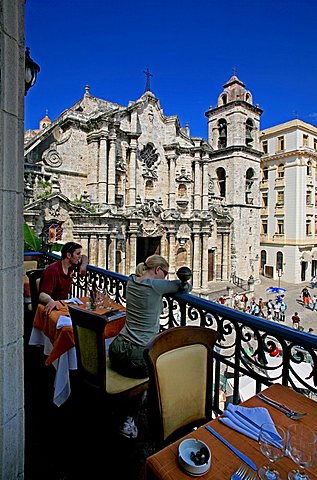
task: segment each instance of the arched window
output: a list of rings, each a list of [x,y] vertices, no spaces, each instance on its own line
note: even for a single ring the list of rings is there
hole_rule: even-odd
[[[276,255],[276,269],[279,270],[283,271],[283,253],[279,251],[278,251]]]
[[[226,105],[227,103],[227,94],[223,94],[221,98],[222,100],[222,105]]]
[[[312,174],[312,166],[311,161],[308,161],[307,164],[307,175],[311,176]]]
[[[226,173],[223,167],[219,167],[216,171],[218,182],[220,195],[221,197],[225,197],[226,195]]]
[[[246,201],[247,204],[253,204],[252,187],[254,183],[255,178],[254,177],[254,172],[253,168],[249,168],[246,173],[245,193]]]
[[[252,186],[254,182],[254,172],[253,168],[249,168],[246,173],[246,192],[251,192]]]
[[[154,186],[153,187],[153,182],[152,180],[148,180],[146,181],[145,190],[145,194],[146,198],[152,198],[153,194],[153,190]]]
[[[284,164],[279,164],[277,170],[277,174],[278,178],[284,178]]]
[[[261,253],[260,268],[262,272],[263,275],[265,267],[265,266],[267,262],[267,252],[264,250],[262,250]]]
[[[178,196],[181,197],[185,197],[187,192],[186,185],[182,184],[180,184],[178,188]]]
[[[264,167],[262,170],[262,182],[264,182],[268,180],[268,167]]]
[[[246,140],[246,145],[249,146],[252,144],[253,140],[252,132],[254,128],[254,125],[252,119],[247,119],[246,124],[246,135],[245,142]]]
[[[219,139],[218,144],[218,148],[225,148],[227,145],[227,123],[225,119],[220,119],[218,122]]]
[[[251,103],[252,103],[252,99],[250,94],[248,91],[245,96],[245,101]]]

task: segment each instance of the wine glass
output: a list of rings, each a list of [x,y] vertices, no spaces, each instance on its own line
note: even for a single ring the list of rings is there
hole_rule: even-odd
[[[317,434],[310,428],[302,424],[293,424],[288,429],[288,446],[289,454],[292,459],[299,467],[299,469],[290,471],[287,478],[290,480],[309,480],[310,478],[304,469],[313,466],[317,456]]]
[[[261,467],[258,471],[258,475],[260,479],[265,480],[278,480],[282,478],[277,470],[273,467],[273,463],[284,456],[287,442],[287,438],[286,431],[282,427],[278,426],[273,426],[272,423],[262,423],[260,431],[258,441],[261,452],[268,458],[271,463],[268,465]]]
[[[97,290],[96,293],[96,303],[99,309],[104,307],[104,303],[105,297],[103,290]]]

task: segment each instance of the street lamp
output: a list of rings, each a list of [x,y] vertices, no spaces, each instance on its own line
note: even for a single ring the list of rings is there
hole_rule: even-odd
[[[37,75],[39,73],[40,69],[39,65],[32,60],[30,56],[30,48],[26,46],[25,55],[25,94],[23,95],[26,95],[29,89],[34,85],[36,81]]]
[[[279,278],[278,283],[278,288],[280,288],[281,278],[281,277],[283,274],[283,270],[280,268],[277,273],[278,273],[278,280]]]

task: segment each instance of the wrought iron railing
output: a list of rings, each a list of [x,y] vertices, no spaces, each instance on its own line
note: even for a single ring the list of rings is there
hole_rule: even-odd
[[[161,317],[161,330],[180,325],[198,325],[208,328],[213,328],[219,332],[219,339],[215,348],[214,367],[214,393],[222,389],[234,404],[260,391],[263,386],[267,386],[277,382],[281,383],[317,400],[317,344],[315,335],[297,331],[289,327],[229,308],[214,302],[200,298],[190,294],[165,295],[163,299],[164,308]],[[126,290],[127,276],[89,265],[85,277],[74,276],[73,289],[72,294],[76,296],[85,296],[93,286],[106,292],[113,300],[124,305],[126,301]],[[42,257],[42,261],[45,265],[60,257],[46,252]],[[217,393],[214,397],[215,413],[221,413],[219,406],[219,397]],[[279,356],[273,356],[276,352],[278,347]]]

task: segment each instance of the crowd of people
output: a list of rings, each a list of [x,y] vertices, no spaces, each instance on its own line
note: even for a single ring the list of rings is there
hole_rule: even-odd
[[[218,302],[219,303],[255,316],[278,322],[285,322],[287,308],[286,299],[284,294],[277,294],[274,299],[269,299],[265,301],[260,296],[257,300],[253,294],[250,299],[246,293],[234,293],[228,298],[222,297],[224,296],[219,297]],[[313,310],[317,310],[317,295],[311,295],[306,287],[301,292],[303,304]],[[291,318],[293,328],[304,331],[304,327],[301,326],[301,320],[297,312],[294,312]],[[307,333],[313,333],[313,329],[309,328]]]

